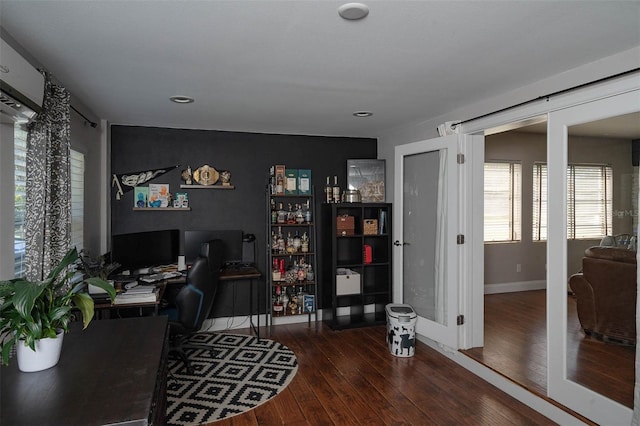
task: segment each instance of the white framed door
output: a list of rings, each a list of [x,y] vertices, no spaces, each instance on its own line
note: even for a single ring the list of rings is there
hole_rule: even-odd
[[[416,331],[420,334],[454,349],[459,347],[457,326],[458,308],[458,246],[456,242],[459,215],[458,206],[458,134],[416,142],[395,147],[394,206],[394,281],[393,298],[395,303],[406,303],[412,305],[418,316]]]
[[[569,163],[569,136],[572,126],[578,125],[636,112],[640,110],[640,92],[638,90],[586,103],[549,113],[547,146],[548,154],[548,227],[547,270],[547,298],[548,372],[547,379],[549,396],[555,400],[596,422],[602,424],[631,424],[632,410],[585,387],[571,380],[569,376],[570,363],[575,361],[572,354],[568,353],[568,339],[569,332],[567,320],[568,308],[567,280],[570,273],[568,266],[567,213],[567,167]]]

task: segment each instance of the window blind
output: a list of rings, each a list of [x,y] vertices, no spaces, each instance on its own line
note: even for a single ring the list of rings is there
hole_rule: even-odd
[[[23,277],[25,273],[25,225],[26,203],[26,168],[27,132],[23,125],[16,123],[14,130],[14,277]]]
[[[78,251],[82,250],[84,237],[83,233],[84,217],[84,183],[85,163],[84,154],[72,149],[70,152],[70,167],[71,189],[71,247],[76,247]]]
[[[599,239],[612,232],[612,194],[613,190],[612,167],[608,165],[586,165],[572,164],[567,167],[567,239]],[[538,163],[534,165],[533,182],[533,240],[547,240],[547,226],[546,222],[547,210],[547,171],[546,164]]]
[[[484,168],[484,242],[506,241],[519,241],[521,237],[521,164],[516,162],[486,162]]]

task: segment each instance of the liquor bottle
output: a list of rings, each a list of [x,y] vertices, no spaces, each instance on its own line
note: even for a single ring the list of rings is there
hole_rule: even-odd
[[[294,247],[293,238],[291,235],[291,232],[288,232],[287,238],[286,241],[286,252],[290,254],[291,253],[294,251]]]
[[[288,205],[288,210],[286,219],[286,223],[291,224],[295,224],[296,222],[295,214],[293,210],[292,209],[292,205],[290,202]]]
[[[273,254],[277,254],[278,252],[278,237],[276,233],[272,229],[271,234],[271,251]]]
[[[337,175],[335,176],[334,177],[334,185],[332,189],[332,195],[334,204],[335,203],[339,203],[340,201],[340,188],[338,185],[338,179]]]
[[[313,214],[310,207],[310,200],[307,200],[306,203],[306,207],[304,211],[305,221],[307,223],[311,223],[312,221],[312,216]]]
[[[273,263],[272,274],[272,279],[275,283],[275,281],[279,281],[281,280],[281,276],[279,268],[279,264],[277,259],[274,259]]]
[[[283,194],[284,192],[284,180],[283,176],[279,175],[277,175],[276,178],[276,184],[275,188],[276,194]]]
[[[278,205],[277,218],[277,222],[278,224],[282,224],[286,223],[286,212],[283,207],[283,203],[279,203]]]
[[[325,195],[326,199],[325,198],[326,203],[330,203],[332,202],[333,194],[333,189],[331,186],[330,182],[330,178],[331,177],[327,176],[326,181],[325,191]]]
[[[269,186],[270,194],[273,195],[276,193],[275,182],[275,166],[270,166],[269,179]]]
[[[300,286],[296,295],[297,296],[298,304],[298,314],[302,314],[303,312],[303,303],[304,295],[303,288],[304,287]]]
[[[286,310],[289,301],[289,297],[287,293],[287,288],[285,287],[282,292],[281,298],[280,298],[283,311],[283,314],[286,315],[287,313],[287,308]]]
[[[271,223],[273,224],[277,223],[277,217],[278,215],[276,207],[275,200],[273,199],[272,198],[270,202],[271,214]]]
[[[279,285],[275,287],[275,292],[273,306],[273,311],[275,316],[279,316],[283,315],[284,308],[282,300],[282,297],[281,292],[282,294],[281,285],[280,287]]]
[[[277,250],[279,254],[284,254],[286,249],[285,245],[285,241],[282,232],[282,228],[278,227],[277,240],[277,244],[278,248]]]
[[[307,281],[313,282],[315,277],[315,275],[311,264],[309,263],[307,266],[307,272],[306,277]]]
[[[305,220],[303,212],[302,205],[298,204],[296,204],[296,206],[295,219],[297,224],[301,224],[304,223]]]
[[[299,231],[295,231],[295,234],[292,242],[293,248],[292,252],[298,252],[301,250],[302,240],[298,232]]]
[[[309,238],[307,232],[304,232],[301,238],[301,247],[300,245],[301,252],[306,253],[309,251]]]
[[[299,282],[303,282],[307,277],[307,267],[305,263],[304,256],[300,261],[298,266],[297,273],[297,278]]]

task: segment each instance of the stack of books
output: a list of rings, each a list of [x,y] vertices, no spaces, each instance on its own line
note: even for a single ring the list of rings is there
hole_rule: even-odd
[[[138,285],[123,292],[117,295],[113,303],[115,305],[131,304],[144,303],[151,303],[156,302],[157,296],[157,291],[155,285]]]

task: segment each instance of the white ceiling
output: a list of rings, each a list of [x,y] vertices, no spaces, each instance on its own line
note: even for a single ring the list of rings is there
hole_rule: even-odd
[[[106,1],[34,1],[0,0],[0,26],[98,116],[115,124],[278,133],[375,137],[394,127],[415,123],[640,45],[640,1],[367,1],[371,13],[362,21],[344,21],[336,13],[341,1]],[[173,95],[195,96],[194,104],[176,105],[167,99]],[[371,118],[356,118],[351,113],[363,110],[374,112]]]

